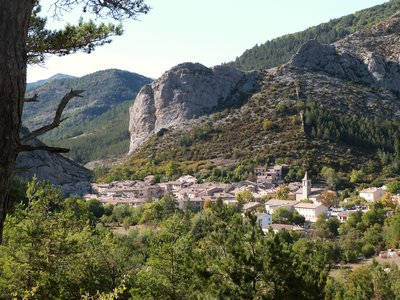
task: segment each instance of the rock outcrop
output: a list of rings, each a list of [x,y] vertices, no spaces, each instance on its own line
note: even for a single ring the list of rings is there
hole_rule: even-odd
[[[365,84],[368,84],[395,92],[400,92],[400,12],[391,17],[385,22],[377,25],[370,29],[354,33],[339,41],[331,45],[322,45],[316,40],[311,40],[304,44],[293,57],[286,66],[291,66],[302,69],[326,73],[331,76]]]
[[[213,68],[209,68],[197,63],[184,63],[174,67],[165,73],[158,79],[142,88],[135,100],[134,104],[130,109],[130,121],[129,128],[131,135],[130,154],[147,139],[152,133],[156,133],[162,129],[179,125],[188,120],[207,113],[219,108],[239,104],[252,92],[257,89],[259,76],[257,72],[245,73],[230,67],[224,66],[217,66]]]
[[[41,180],[47,180],[52,184],[60,187],[64,196],[75,195],[80,195],[91,190],[90,182],[92,178],[92,173],[88,170],[69,159],[57,153],[51,153],[44,151],[33,151],[31,152],[24,152],[19,155],[17,159],[17,168],[16,175],[23,178],[30,179],[34,176]],[[37,146],[42,144],[39,140],[35,139],[28,143],[33,146]],[[22,135],[26,135],[28,130],[24,129],[22,131]]]
[[[369,84],[374,83],[368,71],[368,67],[356,58],[346,53],[339,54],[334,46],[320,44],[317,40],[313,39],[302,45],[294,57],[293,56],[289,63],[291,65],[298,68],[320,72],[324,72],[332,76],[348,80],[357,81]]]

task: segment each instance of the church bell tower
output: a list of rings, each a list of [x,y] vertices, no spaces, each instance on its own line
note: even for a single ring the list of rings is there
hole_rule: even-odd
[[[303,193],[303,199],[308,199],[308,198],[311,193],[311,180],[309,179],[308,172],[306,172],[304,177],[302,181]]]

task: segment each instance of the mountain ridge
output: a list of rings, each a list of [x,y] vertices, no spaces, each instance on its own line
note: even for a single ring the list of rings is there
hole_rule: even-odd
[[[71,75],[60,73],[56,73],[48,78],[35,81],[36,82],[28,82],[26,86],[27,91],[28,90],[39,87],[40,86],[50,81],[59,79],[70,78],[76,78],[76,77]]]
[[[24,122],[30,127],[36,127],[40,126],[52,119],[52,114],[62,96],[71,89],[82,89],[86,91],[83,94],[85,102],[73,100],[68,104],[64,112],[67,115],[76,111],[80,112],[79,118],[89,118],[108,109],[112,105],[134,98],[137,92],[143,84],[150,82],[150,79],[136,73],[115,69],[108,69],[99,71],[77,78],[65,78],[52,81],[32,90],[28,91],[27,97],[38,94],[40,101],[37,103],[27,103],[24,110]]]
[[[245,51],[233,61],[225,64],[241,69],[245,71],[252,70],[267,69],[276,67],[287,62],[296,52],[302,44],[317,36],[319,41],[325,44],[329,44],[337,41],[354,32],[371,27],[391,16],[400,9],[400,0],[391,0],[389,2],[371,7],[339,18],[333,19],[328,22],[314,26],[302,31],[282,36],[268,41],[260,45],[257,45]]]

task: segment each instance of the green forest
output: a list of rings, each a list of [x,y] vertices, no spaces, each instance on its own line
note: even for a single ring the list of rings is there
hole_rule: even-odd
[[[372,119],[367,117],[351,116],[342,115],[340,116],[327,110],[320,108],[317,103],[311,100],[306,102],[304,114],[305,131],[310,138],[324,140],[341,143],[351,146],[369,150],[377,153],[377,157],[382,167],[382,173],[388,177],[399,173],[400,162],[400,146],[399,142],[400,132],[400,122],[397,120],[381,120],[377,118]]]
[[[50,145],[65,147],[71,149],[67,156],[78,163],[86,163],[94,160],[108,158],[121,155],[126,154],[129,148],[130,134],[128,130],[129,116],[129,108],[132,104],[132,101],[127,101],[114,106],[104,113],[91,120],[81,122],[70,128],[65,128],[59,131],[57,135],[47,137],[43,140]]]

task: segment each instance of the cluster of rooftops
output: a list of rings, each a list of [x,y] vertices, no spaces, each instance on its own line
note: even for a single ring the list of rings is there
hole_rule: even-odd
[[[96,199],[104,204],[109,203],[115,205],[124,204],[136,207],[157,200],[164,195],[168,194],[172,196],[180,209],[190,208],[198,211],[202,209],[207,201],[212,203],[219,199],[228,205],[238,205],[237,195],[247,190],[251,193],[251,202],[245,203],[242,207],[243,212],[250,211],[256,212],[262,226],[266,224],[263,228],[274,225],[271,216],[277,208],[284,207],[291,211],[295,211],[304,216],[307,222],[315,222],[320,214],[329,214],[329,208],[321,203],[321,195],[325,190],[337,194],[322,187],[312,187],[307,171],[302,182],[292,182],[287,185],[289,191],[288,196],[289,200],[274,199],[279,185],[283,183],[283,170],[288,166],[281,165],[270,168],[258,167],[254,169],[255,181],[245,181],[238,183],[226,183],[212,182],[200,183],[194,176],[186,175],[172,181],[156,183],[154,176],[148,176],[141,181],[135,180],[116,181],[109,183],[92,183],[92,193],[83,195],[85,199]],[[369,201],[374,201],[384,195],[384,190],[379,188],[370,188],[359,192],[360,196]],[[345,222],[345,218],[341,219],[339,215],[332,213],[341,220]],[[280,226],[284,228],[288,226]]]

